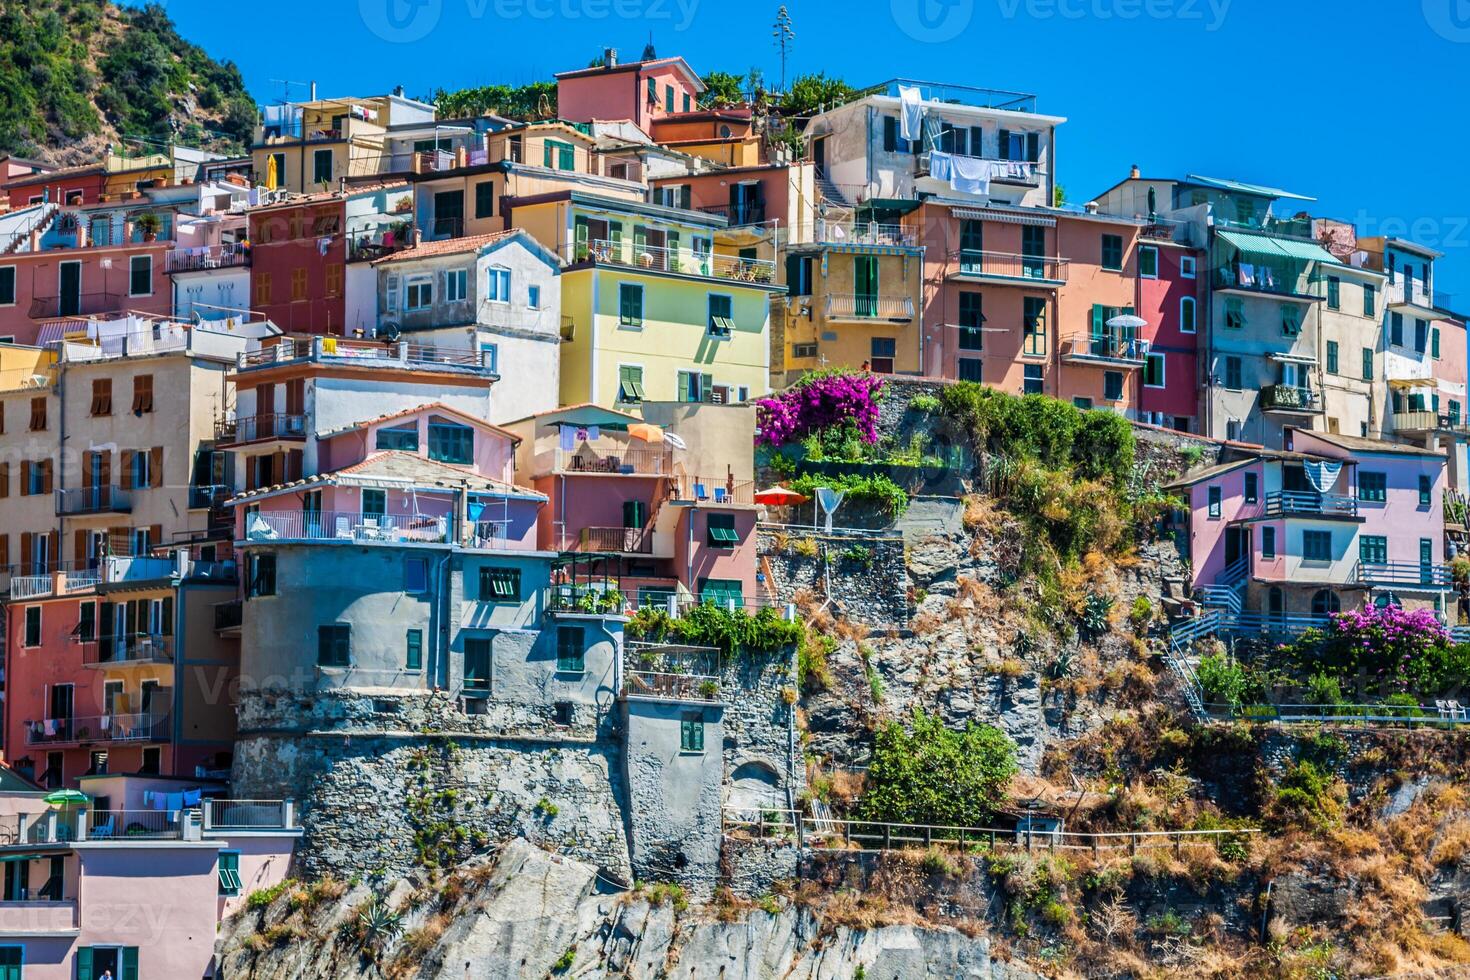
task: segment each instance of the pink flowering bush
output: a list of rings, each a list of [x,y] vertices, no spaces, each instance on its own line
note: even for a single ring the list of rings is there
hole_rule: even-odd
[[[1470,662],[1470,648],[1454,644],[1447,629],[1431,609],[1406,610],[1398,606],[1372,607],[1336,614],[1326,632],[1312,631],[1279,652],[1297,676],[1320,675],[1341,678],[1354,678],[1383,691],[1434,693],[1466,683]]]
[[[757,443],[779,448],[799,441],[808,435],[826,430],[852,427],[868,445],[877,444],[878,403],[883,387],[883,379],[871,374],[815,373],[807,376],[785,391],[757,401]]]

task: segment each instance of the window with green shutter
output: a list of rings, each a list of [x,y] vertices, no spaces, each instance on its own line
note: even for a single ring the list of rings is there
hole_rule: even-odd
[[[1387,564],[1387,538],[1383,536],[1363,535],[1360,539],[1360,561],[1366,564]]]
[[[1436,359],[1440,358],[1441,343],[1440,329],[1436,327],[1431,330],[1430,336],[1431,346],[1431,356]]]
[[[405,669],[412,671],[418,671],[422,669],[423,663],[423,633],[421,629],[408,629],[406,635]]]
[[[983,226],[980,220],[967,219],[960,221],[960,268],[962,272],[974,272],[978,273],[983,271]]]
[[[623,502],[622,509],[623,529],[642,529],[648,524],[648,504],[641,500],[628,500]]]
[[[480,572],[480,601],[495,602],[519,602],[521,598],[521,576],[520,569],[499,567],[481,567]]]
[[[1386,502],[1387,478],[1385,472],[1360,472],[1358,478],[1358,499],[1363,501]]]
[[[619,321],[622,326],[641,326],[643,321],[643,290],[641,285],[633,283],[619,283]]]
[[[23,946],[0,946],[0,980],[22,980]]]
[[[319,666],[342,667],[350,666],[350,647],[351,625],[338,623],[320,625],[318,629],[319,642],[318,649],[318,662]]]
[[[1163,354],[1157,353],[1148,353],[1145,358],[1143,384],[1148,387],[1161,388],[1165,387],[1165,358]]]
[[[1242,388],[1242,360],[1236,356],[1227,356],[1225,360],[1224,375],[1224,387],[1233,390],[1238,390]]]
[[[473,638],[464,640],[464,677],[463,688],[466,693],[487,694],[491,691],[491,641],[487,638]]]
[[[1139,276],[1143,278],[1158,278],[1158,249],[1154,246],[1140,246],[1138,256]]]
[[[475,218],[488,218],[494,216],[494,183],[488,179],[475,185]]]
[[[1363,287],[1363,315],[1370,317],[1376,316],[1376,290],[1374,286],[1366,283]]]
[[[1339,349],[1337,341],[1326,341],[1326,369],[1329,373],[1336,374],[1339,372]]]
[[[638,365],[619,365],[619,386],[618,401],[627,404],[639,404],[644,400],[643,379],[643,368]]]
[[[119,967],[114,980],[139,980],[138,947],[79,947],[76,954],[77,972],[78,980],[94,980],[98,975],[95,968],[99,961],[105,964],[109,955],[115,955]]]
[[[710,513],[707,519],[707,543],[710,548],[733,548],[738,544],[739,539],[735,529],[735,518],[733,514],[723,513]]]
[[[657,89],[657,80],[651,77],[647,79],[647,101],[651,104],[656,105],[658,100]]]
[[[707,331],[710,337],[718,339],[730,339],[735,329],[733,317],[733,298],[727,294],[712,294],[707,297]]]
[[[1340,308],[1340,293],[1341,279],[1335,276],[1329,276],[1327,279],[1327,304],[1329,308],[1335,310]]]
[[[220,851],[218,862],[218,894],[222,896],[236,896],[240,894],[241,888],[241,882],[239,872],[239,862],[240,854],[236,851]]]
[[[959,294],[959,329],[958,346],[960,350],[978,351],[983,349],[983,324],[985,319],[982,310],[982,293],[962,290]]]
[[[1047,333],[1045,313],[1046,309],[1046,298],[1028,296],[1023,298],[1023,353],[1030,355],[1043,355],[1047,353]]]
[[[1104,373],[1104,399],[1110,401],[1117,401],[1123,398],[1124,378],[1122,372],[1108,371]]]
[[[1232,329],[1240,329],[1244,327],[1246,321],[1243,304],[1239,297],[1227,297],[1225,301],[1225,327]]]
[[[712,394],[712,375],[698,372],[678,371],[677,376],[676,399],[680,402],[692,403],[708,401]]]
[[[1418,478],[1418,502],[1420,506],[1429,506],[1432,501],[1432,479],[1427,475],[1420,475]]]
[[[712,603],[725,609],[733,603],[736,608],[743,608],[743,590],[741,580],[732,580],[707,578],[699,580],[699,598],[702,603]]]
[[[1104,270],[1121,271],[1123,264],[1123,239],[1120,235],[1104,234],[1101,238],[1101,265]]]
[[[702,713],[696,712],[686,712],[681,716],[680,739],[680,748],[682,752],[703,752],[705,743],[705,724]]]
[[[1303,534],[1303,560],[1324,562],[1332,559],[1332,535],[1330,531],[1305,530]]]
[[[672,85],[665,85],[665,111],[672,114],[675,110],[675,93]]]
[[[1280,308],[1282,332],[1284,336],[1296,336],[1300,334],[1301,326],[1301,312],[1297,306],[1290,304],[1281,304]]]
[[[585,627],[564,625],[557,628],[557,672],[581,673],[586,671],[585,654]]]
[[[1374,353],[1372,349],[1373,348],[1362,348],[1362,363],[1361,368],[1362,380],[1371,381],[1374,379]]]
[[[878,258],[869,254],[854,256],[853,278],[854,286],[854,315],[864,317],[877,316],[879,284]]]

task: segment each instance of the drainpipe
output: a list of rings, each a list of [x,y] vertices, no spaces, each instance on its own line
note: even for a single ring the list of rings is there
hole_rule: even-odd
[[[439,593],[436,597],[436,603],[439,609],[440,619],[439,627],[438,662],[435,674],[436,680],[431,686],[431,690],[439,690],[449,685],[448,667],[450,639],[449,626],[449,617],[452,606],[449,600],[449,585],[451,578],[446,570],[453,553],[453,545],[440,561],[436,576]]]

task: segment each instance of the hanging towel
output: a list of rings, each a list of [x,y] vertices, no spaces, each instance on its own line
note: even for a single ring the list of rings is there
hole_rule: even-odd
[[[952,154],[937,150],[930,152],[929,172],[931,177],[937,180],[948,182],[953,179]]]
[[[156,791],[153,795],[151,809],[160,811],[166,809],[167,798],[166,794]]]
[[[904,140],[915,141],[921,138],[923,111],[921,90],[916,86],[906,86],[900,85],[898,90],[901,104],[900,125],[900,135]]]
[[[1322,462],[1310,461],[1305,464],[1305,471],[1310,483],[1318,492],[1326,492],[1337,480],[1342,464],[1338,462]]]
[[[167,809],[171,811],[176,811],[183,808],[183,792],[178,793],[171,793],[167,795]]]
[[[586,437],[588,441],[594,441],[598,440],[600,433],[599,427],[595,425],[587,427],[587,435]]]
[[[992,165],[987,161],[969,156],[955,156],[950,159],[951,175],[950,183],[952,189],[958,192],[988,196],[990,180],[992,175]]]
[[[559,430],[559,447],[562,451],[569,452],[574,451],[576,447],[577,430],[569,426],[562,426]]]
[[[327,255],[331,244],[331,237],[323,237],[318,239],[318,248],[320,255],[325,256]]]
[[[183,802],[186,807],[196,807],[200,805],[202,798],[202,791],[198,789],[194,789],[183,792]]]

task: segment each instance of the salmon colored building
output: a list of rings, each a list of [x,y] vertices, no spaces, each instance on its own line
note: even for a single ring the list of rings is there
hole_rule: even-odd
[[[1148,423],[1190,432],[1199,432],[1199,335],[1204,319],[1204,252],[1176,240],[1171,229],[1154,224],[1146,227],[1140,240],[1137,285],[1137,313],[1146,323],[1139,335],[1147,345],[1137,404],[1137,419]]]
[[[1056,221],[1058,246],[1067,263],[1067,275],[1058,292],[1057,367],[1059,382],[1057,396],[1084,408],[1104,409],[1132,416],[1137,406],[1140,377],[1147,347],[1137,329],[1109,322],[1130,314],[1135,315],[1137,262],[1140,225],[1136,220],[1098,215],[1058,214]]]
[[[249,240],[251,244],[251,309],[291,333],[344,334],[347,320],[346,281],[347,243],[345,235],[346,209],[345,199],[334,194],[321,194],[251,211],[249,221]]]
[[[605,52],[604,65],[557,74],[557,113],[561,118],[575,122],[628,119],[647,133],[656,119],[694,111],[705,88],[698,76],[682,58],[675,57],[618,64],[616,50],[610,48]]]

